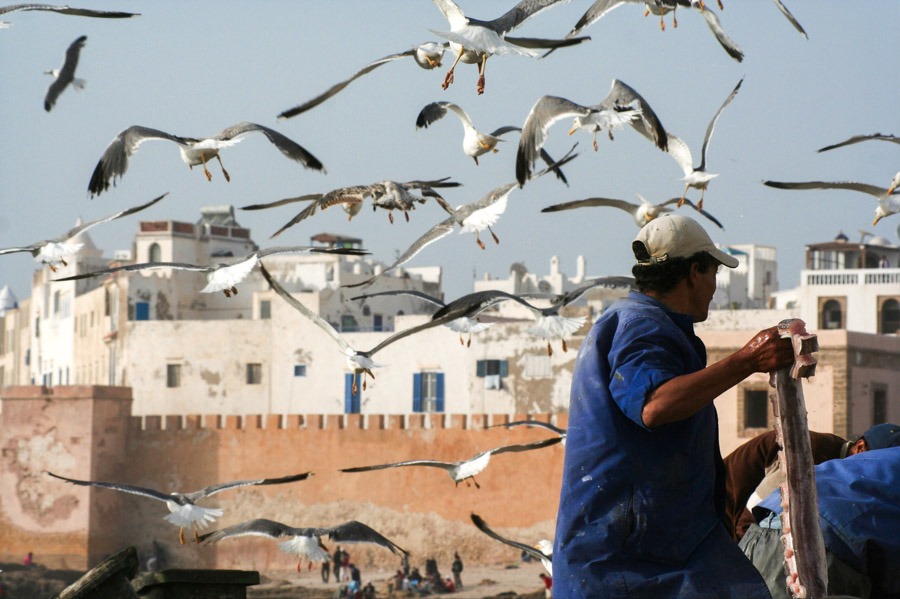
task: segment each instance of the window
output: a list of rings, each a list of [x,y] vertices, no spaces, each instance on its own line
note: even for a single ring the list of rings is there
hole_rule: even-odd
[[[508,376],[508,362],[505,360],[478,360],[476,363],[476,377],[484,377],[484,388],[489,389],[498,390],[502,388],[502,378]]]
[[[354,393],[354,381],[357,377],[356,373],[345,373],[345,413],[351,414],[360,413],[361,409],[360,394],[362,386],[362,381],[357,379]],[[362,378],[363,374],[359,374],[358,379]]]
[[[271,319],[271,300],[260,300],[260,319]]]
[[[552,374],[550,356],[543,354],[541,355],[526,355],[524,376],[527,378],[549,378]]]
[[[373,319],[373,330],[376,332],[380,332],[384,330],[383,325],[383,316],[380,314],[374,314]]]
[[[820,315],[821,322],[819,328],[826,329],[840,329],[844,328],[843,317],[843,311],[840,300],[832,299],[827,299],[821,304]]]
[[[295,364],[294,367],[294,377],[304,377],[308,374],[306,373],[307,368],[306,364]]]
[[[36,339],[40,337],[40,318],[36,316],[34,324],[35,335]]]
[[[764,390],[745,390],[743,411],[744,421],[744,428],[768,428],[768,392]]]
[[[262,364],[258,363],[248,363],[246,366],[246,384],[251,385],[257,385],[262,383]]]
[[[169,388],[176,388],[181,386],[181,364],[167,364],[166,371],[166,386]]]
[[[353,315],[341,315],[341,331],[348,331],[350,332],[358,330],[358,323]]]
[[[150,306],[149,302],[136,302],[135,307],[135,320],[140,321],[146,321],[150,319]]]
[[[61,310],[61,291],[55,291],[53,295],[53,314],[59,314]]]
[[[900,333],[900,303],[897,299],[887,298],[881,305],[879,316],[880,326],[878,331],[882,334],[896,334]]]
[[[877,384],[873,386],[872,405],[872,425],[882,424],[887,422],[887,387],[884,385]]]
[[[436,372],[422,372],[413,374],[413,412],[444,412],[444,373]]]
[[[157,243],[152,243],[149,248],[148,253],[148,262],[162,262],[161,253],[161,246]]]

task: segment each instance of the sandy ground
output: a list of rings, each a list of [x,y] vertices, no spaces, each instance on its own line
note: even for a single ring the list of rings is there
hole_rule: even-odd
[[[531,562],[509,566],[499,565],[493,566],[467,565],[462,573],[463,589],[452,594],[440,595],[457,599],[483,599],[501,596],[510,598],[523,597],[538,599],[544,598],[543,585],[538,573],[545,571],[539,563]],[[295,572],[278,571],[261,573],[261,585],[248,588],[248,599],[285,599],[292,598],[315,599],[324,599],[332,597],[338,586],[333,580],[329,583],[323,583],[318,572],[304,572],[299,575]],[[390,572],[369,572],[362,572],[363,585],[371,579],[376,589],[378,597],[387,598],[387,582]],[[395,593],[396,598],[405,597],[404,593]],[[448,572],[441,572],[446,576],[453,576]]]

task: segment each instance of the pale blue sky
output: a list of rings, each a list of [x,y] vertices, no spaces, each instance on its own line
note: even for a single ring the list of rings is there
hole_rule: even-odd
[[[476,166],[461,150],[462,129],[450,116],[424,130],[415,130],[416,114],[428,102],[445,99],[459,103],[482,131],[523,123],[533,103],[544,94],[560,95],[586,105],[600,101],[616,77],[636,88],[654,108],[666,128],[690,144],[696,161],[708,121],[741,76],[744,86],[720,118],[709,152],[708,170],[720,174],[707,191],[705,207],[725,224],[725,231],[707,227],[715,241],[777,246],[782,289],[797,285],[805,244],[830,240],[841,229],[855,242],[861,228],[897,242],[897,215],[872,226],[875,198],[851,192],[782,191],[763,187],[760,180],[852,180],[885,186],[900,167],[900,150],[895,144],[868,142],[817,155],[816,149],[858,133],[900,133],[900,80],[896,76],[900,54],[900,5],[894,0],[785,0],[810,36],[805,41],[768,0],[726,0],[721,24],[747,55],[740,65],[725,55],[696,11],[680,10],[677,30],[668,17],[665,33],[640,5],[621,6],[585,31],[593,40],[540,61],[514,55],[489,59],[485,95],[475,95],[476,68],[461,64],[449,91],[440,89],[446,67],[425,72],[409,59],[382,66],[311,112],[280,122],[275,115],[308,99],[377,58],[438,38],[428,29],[447,30],[447,22],[429,0],[381,1],[82,1],[77,6],[144,13],[131,20],[101,20],[27,11],[3,15],[13,26],[0,32],[0,75],[4,88],[0,121],[0,248],[60,235],[80,216],[90,220],[170,192],[164,201],[138,216],[97,227],[91,237],[108,252],[129,247],[139,219],[197,221],[201,205],[243,205],[377,181],[452,177],[465,185],[444,195],[453,206],[469,202],[514,179],[516,135]],[[637,229],[627,214],[607,208],[541,215],[543,206],[597,195],[634,201],[637,192],[656,202],[682,193],[678,165],[630,129],[618,133],[614,142],[602,137],[596,154],[585,132],[567,138],[567,121],[552,128],[546,148],[559,156],[577,139],[581,155],[565,169],[572,187],[544,177],[511,194],[509,208],[495,228],[501,244],[480,251],[470,235],[447,238],[422,251],[408,266],[443,265],[448,298],[470,292],[473,273],[507,277],[509,265],[519,260],[538,273],[548,272],[550,256],[559,255],[564,272],[574,274],[576,255],[586,255],[589,275],[629,274],[632,259],[629,248]],[[138,124],[185,136],[206,137],[244,119],[270,126],[296,140],[326,164],[327,175],[308,170],[286,159],[261,136],[251,136],[222,154],[233,181],[227,184],[214,164],[212,182],[182,164],[175,145],[158,140],[143,144],[117,187],[91,200],[86,189],[92,170],[109,142],[121,129]],[[330,232],[360,237],[375,257],[387,262],[445,215],[428,204],[390,226],[385,213],[365,210],[350,223],[339,209],[327,210],[285,232],[278,244],[306,244],[314,233]],[[49,80],[41,71],[60,66],[67,45],[83,33],[88,36],[77,74],[88,81],[84,92],[65,91],[49,115],[42,107]],[[591,3],[575,0],[535,16],[518,34],[561,38]],[[237,216],[261,245],[300,209],[289,206]],[[28,254],[0,258],[0,286],[8,283],[20,298],[28,297],[33,263]],[[488,20],[502,14],[513,2],[459,1],[469,16]]]

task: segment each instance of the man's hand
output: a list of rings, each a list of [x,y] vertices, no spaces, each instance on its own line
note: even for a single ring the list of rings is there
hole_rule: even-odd
[[[793,363],[795,358],[791,339],[781,337],[777,327],[771,327],[756,334],[735,356],[744,361],[756,372],[773,372],[780,369],[790,367]]]

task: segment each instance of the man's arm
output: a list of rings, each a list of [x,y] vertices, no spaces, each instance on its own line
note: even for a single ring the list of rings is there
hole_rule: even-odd
[[[645,425],[652,428],[686,419],[711,403],[714,399],[752,374],[758,372],[770,372],[790,366],[794,360],[793,348],[790,339],[781,338],[775,326],[760,332],[738,351],[722,360],[699,371],[672,378],[653,390],[645,402],[642,412],[642,418]]]

